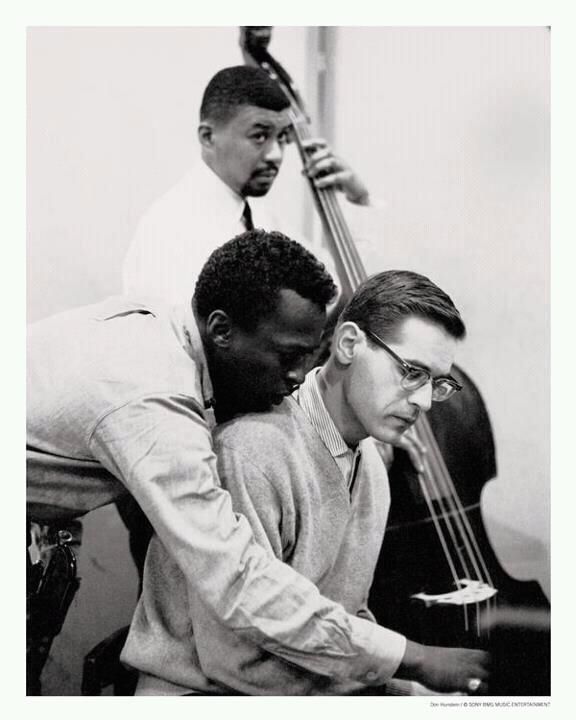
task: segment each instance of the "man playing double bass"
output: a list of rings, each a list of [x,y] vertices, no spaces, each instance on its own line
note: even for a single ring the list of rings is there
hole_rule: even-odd
[[[289,101],[280,87],[261,68],[237,66],[220,70],[208,83],[201,102],[198,132],[201,158],[178,183],[152,204],[140,221],[123,265],[123,287],[126,294],[159,298],[172,304],[188,303],[191,283],[211,252],[235,235],[253,227],[283,231],[306,246],[331,268],[331,259],[322,253],[321,248],[299,237],[281,220],[269,212],[261,199],[269,192],[281,168],[285,149],[291,137],[291,124],[288,114]],[[357,175],[329,150],[324,140],[312,139],[307,142],[309,159],[306,171],[319,187],[332,187],[343,191],[350,202],[366,206],[369,201],[368,191]]]

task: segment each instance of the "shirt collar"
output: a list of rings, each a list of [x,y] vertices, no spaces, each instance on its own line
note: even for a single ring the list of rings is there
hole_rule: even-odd
[[[326,408],[319,389],[317,377],[320,368],[316,368],[308,373],[303,383],[294,394],[296,400],[331,454],[335,458],[354,452],[345,442]]]
[[[203,345],[197,323],[193,313],[191,305],[182,306],[178,305],[171,308],[171,322],[176,335],[187,353],[195,362],[200,376],[201,390],[205,408],[210,408],[213,404],[213,389]]]
[[[236,193],[201,159],[197,164],[193,171],[203,190],[203,196],[208,203],[213,206],[219,216],[229,214],[237,221],[243,224],[242,214],[244,209],[245,199]]]

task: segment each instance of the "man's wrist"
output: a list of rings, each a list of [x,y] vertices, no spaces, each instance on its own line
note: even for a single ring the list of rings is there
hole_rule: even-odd
[[[404,655],[396,673],[395,677],[407,680],[420,680],[422,676],[422,670],[425,660],[426,649],[424,645],[407,640]]]

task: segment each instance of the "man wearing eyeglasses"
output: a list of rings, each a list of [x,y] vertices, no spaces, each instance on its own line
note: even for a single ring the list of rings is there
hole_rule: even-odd
[[[215,438],[221,481],[233,498],[234,509],[247,517],[256,538],[267,550],[313,581],[321,593],[342,604],[349,613],[375,621],[366,603],[384,533],[390,501],[387,472],[373,440],[395,444],[433,401],[444,401],[461,388],[449,375],[458,341],[466,335],[464,325],[451,299],[428,279],[412,272],[390,271],[375,275],[359,288],[343,312],[335,330],[330,357],[325,365],[310,372],[299,389],[272,411],[237,418],[218,427]],[[135,616],[123,659],[140,670],[139,694],[345,695],[368,692],[357,681],[342,682],[295,667],[228,630],[193,592],[187,595],[184,579],[160,542],[154,537],[147,558],[147,572],[154,590],[153,612],[144,617]],[[388,658],[394,680],[375,694],[486,691],[488,655],[478,650],[421,646],[389,630]],[[163,650],[156,660],[151,652],[152,640]]]

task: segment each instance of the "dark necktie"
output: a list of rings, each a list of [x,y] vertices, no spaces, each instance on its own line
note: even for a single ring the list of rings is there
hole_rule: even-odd
[[[242,220],[245,227],[247,231],[255,229],[252,218],[252,214],[251,209],[247,201],[245,201],[244,207],[242,215]]]

